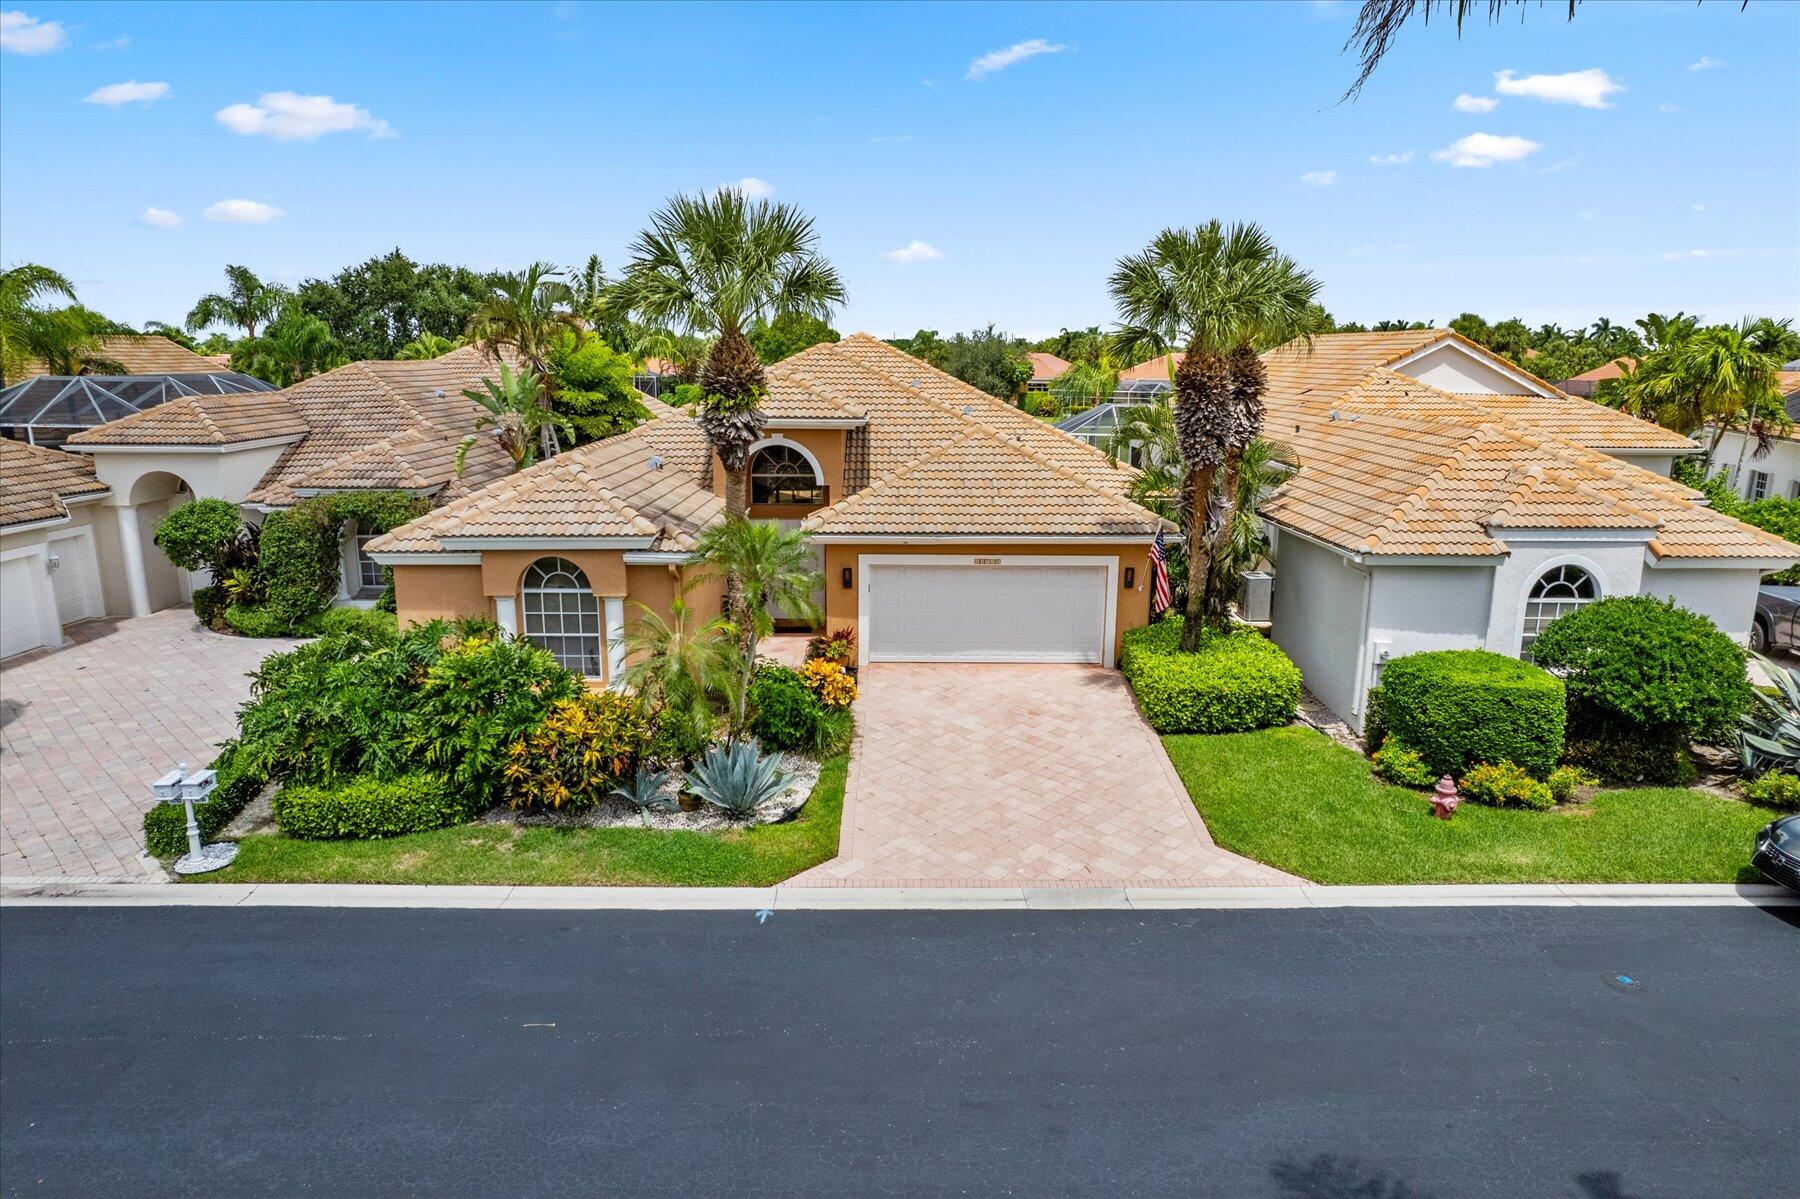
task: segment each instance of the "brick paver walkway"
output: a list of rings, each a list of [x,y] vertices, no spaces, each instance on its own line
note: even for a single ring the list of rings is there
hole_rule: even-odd
[[[1141,720],[1119,673],[1091,666],[877,664],[863,670],[857,712],[858,738],[848,782],[839,857],[794,877],[792,884],[823,886],[1164,886],[1293,884],[1300,880],[1215,846],[1154,733]]]
[[[234,733],[236,709],[249,694],[247,674],[268,654],[294,645],[286,640],[241,638],[207,632],[187,610],[169,610],[141,618],[87,622],[68,630],[78,643],[57,651],[38,651],[0,662],[0,878],[72,877],[143,880],[152,874],[141,858],[141,816],[152,805],[148,782],[183,759],[196,768],[211,761],[218,743]]]

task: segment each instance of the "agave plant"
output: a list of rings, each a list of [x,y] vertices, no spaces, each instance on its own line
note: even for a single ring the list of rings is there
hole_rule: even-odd
[[[632,780],[612,789],[611,794],[626,801],[639,813],[646,815],[652,812],[664,812],[674,810],[677,805],[667,786],[673,775],[672,771],[654,769],[640,763]]]
[[[777,757],[764,755],[753,742],[733,741],[713,745],[685,777],[688,791],[735,819],[748,819],[762,803],[774,798],[785,788],[789,780],[787,773],[781,770]]]
[[[1740,719],[1739,746],[1742,763],[1747,772],[1756,773],[1775,767],[1793,770],[1800,766],[1800,673],[1785,668],[1760,655],[1752,655],[1763,667],[1776,687],[1776,694],[1771,695],[1760,689],[1754,690],[1755,706]]]

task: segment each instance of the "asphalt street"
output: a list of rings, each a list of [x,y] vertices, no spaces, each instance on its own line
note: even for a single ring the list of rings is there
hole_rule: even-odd
[[[0,1193],[8,1196],[1175,1195],[1413,1199],[1495,1195],[1604,1199],[1800,1194],[1800,909],[1651,907],[1131,912],[790,912],[759,923],[751,913],[159,908],[0,908]]]

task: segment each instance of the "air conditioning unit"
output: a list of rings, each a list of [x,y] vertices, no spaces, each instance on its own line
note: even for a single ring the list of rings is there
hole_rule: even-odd
[[[1249,571],[1241,576],[1237,605],[1240,619],[1252,623],[1267,623],[1271,621],[1273,574],[1265,571]]]

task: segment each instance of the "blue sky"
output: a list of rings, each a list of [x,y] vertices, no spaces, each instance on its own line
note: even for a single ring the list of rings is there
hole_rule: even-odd
[[[0,259],[45,261],[72,276],[84,301],[122,320],[178,319],[231,261],[291,283],[399,246],[415,258],[513,269],[535,258],[573,264],[596,252],[615,270],[646,215],[668,195],[748,179],[810,212],[851,293],[837,326],[888,335],[993,323],[1026,336],[1113,319],[1104,281],[1112,263],[1166,225],[1253,218],[1324,282],[1324,302],[1341,319],[1447,319],[1461,311],[1571,323],[1681,309],[1716,317],[1800,313],[1799,3],[1586,4],[1569,24],[1554,5],[1456,37],[1447,22],[1409,29],[1356,103],[1337,104],[1356,63],[1339,51],[1356,14],[1354,4],[773,6],[60,4],[27,0],[7,12],[0,50]]]

